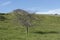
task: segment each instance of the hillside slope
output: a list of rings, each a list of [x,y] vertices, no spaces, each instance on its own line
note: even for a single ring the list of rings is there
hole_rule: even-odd
[[[60,40],[60,34],[57,33],[60,33],[60,16],[53,15],[55,16],[47,15],[37,15],[37,14],[33,16],[37,19],[39,20],[32,20],[33,26],[29,27],[29,35],[28,36],[29,40]],[[17,22],[16,18],[17,18],[15,14],[13,13],[8,14],[0,15],[1,16],[5,16],[3,17],[7,18],[2,21],[0,21],[0,40],[26,40],[27,38],[27,37],[26,34],[27,36],[26,31],[26,27],[20,24],[22,23],[18,22]]]

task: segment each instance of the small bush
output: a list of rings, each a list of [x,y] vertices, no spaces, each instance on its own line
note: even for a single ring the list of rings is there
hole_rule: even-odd
[[[0,16],[0,21],[4,21],[6,18],[4,16]]]

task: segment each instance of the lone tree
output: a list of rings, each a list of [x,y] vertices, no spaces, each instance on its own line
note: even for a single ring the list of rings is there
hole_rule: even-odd
[[[32,20],[35,20],[34,16],[34,12],[33,14],[31,14],[28,12],[21,9],[16,9],[18,10],[14,10],[15,15],[17,16],[17,20],[23,25],[26,26],[27,30],[27,35],[28,37],[29,27],[31,27],[33,25]]]

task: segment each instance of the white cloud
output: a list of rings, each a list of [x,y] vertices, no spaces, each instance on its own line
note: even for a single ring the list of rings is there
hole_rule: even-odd
[[[55,13],[60,14],[60,9],[53,9],[55,10],[50,10],[46,12],[36,12],[36,14],[57,14]]]
[[[11,1],[6,1],[8,2],[1,3],[0,6],[5,6],[11,4]]]

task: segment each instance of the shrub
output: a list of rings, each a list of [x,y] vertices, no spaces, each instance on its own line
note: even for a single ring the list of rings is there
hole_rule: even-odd
[[[4,16],[0,16],[0,21],[4,21],[6,18]]]

